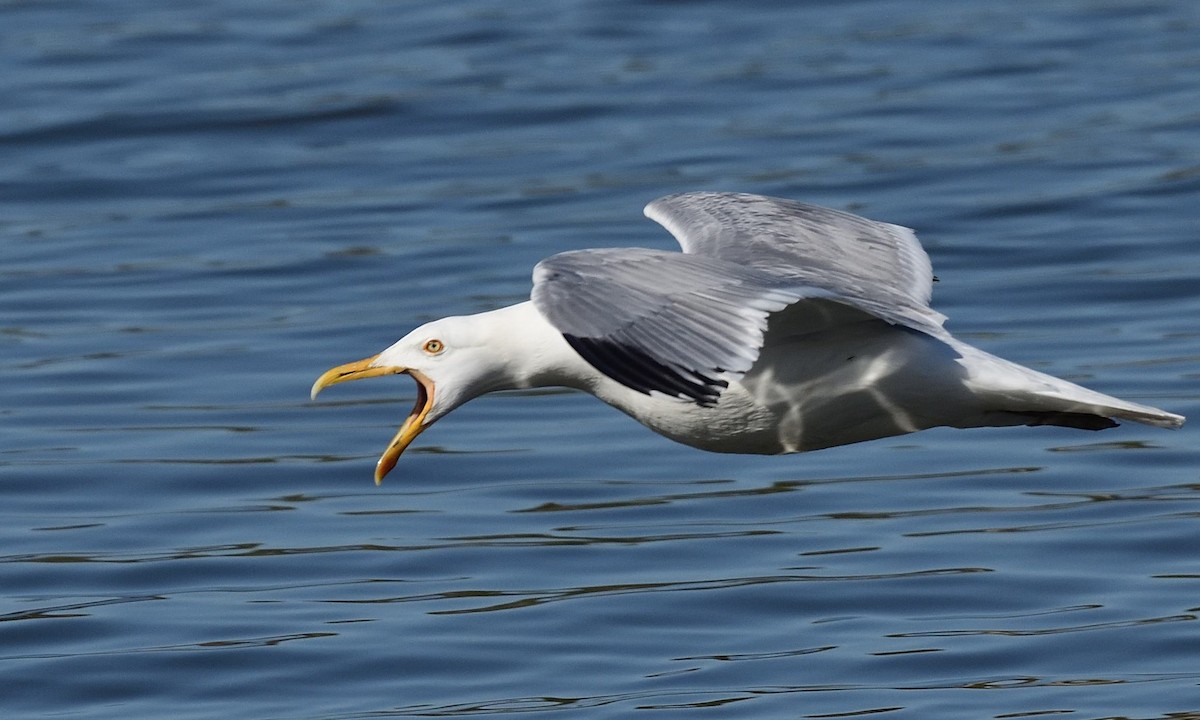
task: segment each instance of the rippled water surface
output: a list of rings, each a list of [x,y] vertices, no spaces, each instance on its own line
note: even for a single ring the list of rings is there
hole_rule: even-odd
[[[380,489],[371,484],[373,462],[413,402],[406,377],[342,386],[310,404],[307,388],[326,367],[375,353],[422,320],[498,307],[525,298],[534,261],[577,246],[673,244],[639,209],[657,196],[689,189],[747,190],[828,204],[919,229],[939,277],[934,300],[956,334],[995,353],[1121,396],[1197,416],[1200,349],[1200,5],[1185,0],[1021,3],[551,2],[62,2],[0,2],[0,559],[0,712],[4,717],[343,718],[481,716],[736,718],[1200,718],[1200,456],[1195,423],[1175,433],[1132,425],[1096,434],[1055,428],[938,431],[785,458],[710,455],[668,442],[587,396],[552,391],[484,397],[423,435]]]

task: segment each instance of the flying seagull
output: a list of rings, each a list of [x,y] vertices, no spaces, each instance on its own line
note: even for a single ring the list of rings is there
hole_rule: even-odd
[[[945,317],[930,307],[933,277],[929,259],[911,229],[801,202],[740,193],[693,192],[667,196],[650,203],[643,212],[674,235],[683,252],[638,248],[585,249],[559,253],[536,264],[530,301],[475,315],[448,317],[420,326],[377,355],[330,369],[314,382],[312,398],[328,385],[381,375],[408,374],[418,382],[416,404],[377,463],[375,478],[378,484],[418,435],[458,406],[487,392],[558,385],[588,392],[664,436],[693,447],[716,452],[766,454],[803,452],[940,427],[1053,425],[1100,431],[1125,420],[1174,429],[1184,424],[1183,416],[1102,394],[999,358],[953,338],[943,327]]]

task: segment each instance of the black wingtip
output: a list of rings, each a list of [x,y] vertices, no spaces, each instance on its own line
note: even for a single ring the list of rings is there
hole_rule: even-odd
[[[646,394],[657,391],[667,395],[685,398],[704,406],[715,405],[720,395],[728,386],[728,382],[721,378],[711,376],[700,370],[676,368],[660,362],[638,348],[610,341],[573,335],[564,333],[564,337],[570,346],[586,361],[602,373],[630,389]]]

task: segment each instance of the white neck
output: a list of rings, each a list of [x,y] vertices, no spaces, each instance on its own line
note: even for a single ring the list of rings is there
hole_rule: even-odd
[[[476,315],[481,332],[488,333],[487,344],[496,353],[492,360],[500,366],[495,385],[487,391],[497,390],[559,386],[591,391],[596,373],[567,343],[560,332],[551,325],[536,309],[531,301],[521,303]]]
[[[487,362],[490,372],[475,385],[473,396],[493,391],[541,387],[566,387],[584,391],[628,414],[668,437],[685,438],[696,432],[691,414],[678,412],[678,401],[664,396],[653,396],[630,389],[598,371],[580,356],[529,301],[471,317],[488,351]],[[706,430],[703,423],[698,430]]]

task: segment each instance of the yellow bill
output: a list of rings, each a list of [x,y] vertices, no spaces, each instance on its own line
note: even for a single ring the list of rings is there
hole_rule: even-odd
[[[334,384],[378,376],[398,374],[408,374],[417,381],[417,397],[415,405],[378,461],[375,472],[375,481],[378,486],[383,479],[395,466],[400,456],[409,445],[425,428],[424,421],[433,404],[434,386],[430,379],[418,371],[409,368],[394,366],[372,366],[378,355],[332,368],[321,375],[312,386],[310,395],[314,400],[322,389]]]

